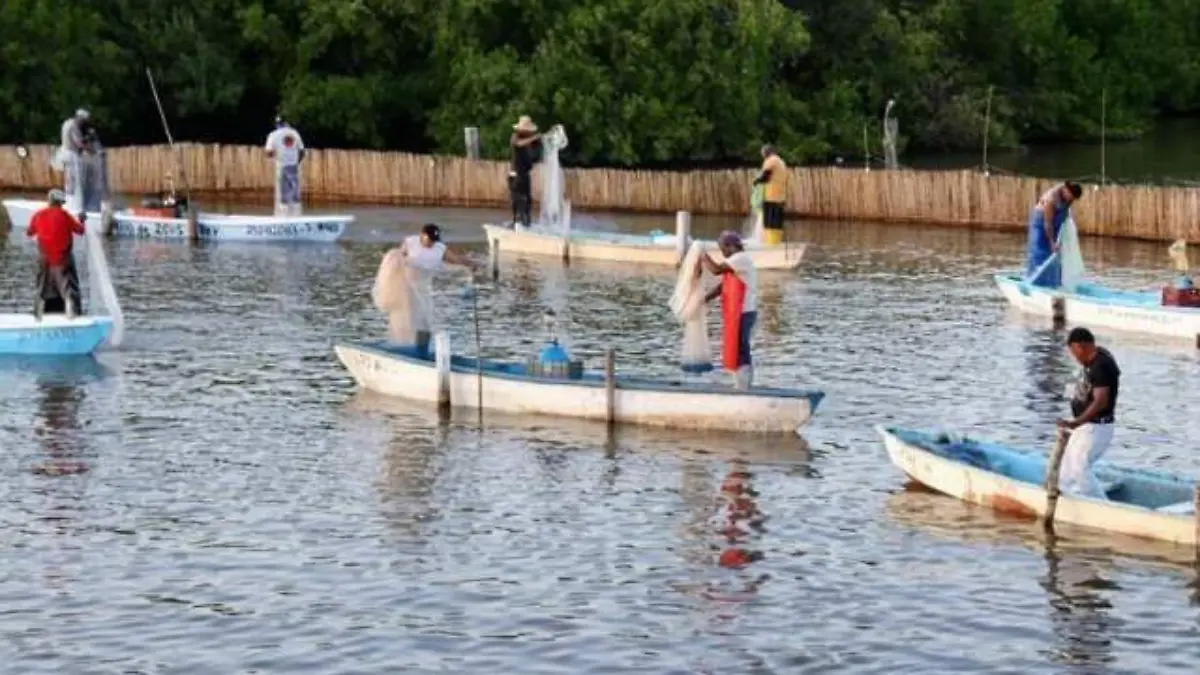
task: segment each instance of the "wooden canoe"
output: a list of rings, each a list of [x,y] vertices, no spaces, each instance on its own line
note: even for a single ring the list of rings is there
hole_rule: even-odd
[[[742,392],[729,387],[618,376],[614,393],[614,422],[671,428],[712,429],[746,432],[793,433],[808,422],[825,394],[819,390],[757,387]],[[533,414],[607,421],[608,401],[604,375],[585,371],[580,379],[528,376],[525,364],[483,361],[483,409],[512,414]],[[440,376],[435,357],[418,355],[415,349],[379,341],[342,343],[335,346],[336,354],[361,388],[381,394],[428,403],[439,402]],[[449,367],[449,389],[451,406],[478,409],[479,376],[474,358],[451,356]]]
[[[197,233],[200,240],[269,242],[273,241],[332,242],[340,238],[354,219],[351,215],[316,214],[299,216],[236,215],[201,213],[197,216]],[[138,215],[127,209],[114,212],[112,236],[126,238],[183,240],[187,238],[187,218]],[[9,199],[2,202],[12,224],[14,233],[24,234],[34,213],[44,206],[45,202],[21,199]],[[101,213],[87,213],[88,224],[100,224]]]
[[[1047,496],[1043,486],[1048,460],[1044,454],[974,439],[953,438],[945,434],[892,427],[878,427],[890,460],[912,480],[944,494],[1001,511],[1028,517],[1039,517],[1045,513]],[[1108,499],[1098,499],[1063,493],[1057,503],[1054,521],[1096,530],[1187,545],[1196,545],[1197,525],[1193,509],[1196,480],[1167,473],[1124,468],[1100,462],[1094,472],[1106,489]]]
[[[1054,302],[1061,298],[1063,319],[1074,325],[1101,326],[1121,330],[1184,338],[1194,341],[1200,340],[1200,308],[1162,306],[1160,291],[1128,291],[1087,283],[1080,284],[1072,291],[1054,289],[1022,284],[1022,277],[1016,274],[998,274],[994,277],[997,285],[1009,303],[1017,310],[1028,314],[1051,317],[1055,315]]]
[[[612,261],[643,264],[676,265],[680,259],[675,235],[639,235],[585,231],[572,231],[570,235],[569,253],[570,259]],[[524,254],[562,257],[563,236],[536,230],[517,230],[501,225],[483,224],[490,249],[499,245],[501,254]],[[759,270],[791,270],[799,267],[806,248],[804,242],[772,246],[762,246],[747,241],[746,250]],[[717,261],[722,260],[715,241],[706,241],[706,248]]]

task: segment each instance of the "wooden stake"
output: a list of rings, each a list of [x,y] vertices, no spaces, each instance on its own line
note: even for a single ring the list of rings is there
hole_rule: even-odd
[[[615,350],[611,348],[606,349],[605,368],[606,402],[607,406],[606,421],[610,427],[614,425],[615,421],[616,389],[615,366]]]
[[[499,280],[500,260],[500,243],[499,239],[492,239],[490,242],[490,263],[492,280],[495,282]]]
[[[1052,320],[1055,327],[1060,328],[1066,323],[1065,302],[1064,298],[1059,295],[1051,299],[1052,311]]]
[[[1194,545],[1196,549],[1197,557],[1197,562],[1200,562],[1200,483],[1194,489],[1194,498],[1193,502],[1194,508],[1195,532],[1195,538]]]
[[[478,127],[464,127],[464,136],[466,148],[466,155],[468,159],[475,160],[480,159],[480,139]]]
[[[114,210],[110,201],[104,201],[102,205],[100,224],[100,231],[103,236],[108,237],[112,236],[115,223],[114,218]]]
[[[1042,518],[1043,527],[1047,530],[1052,530],[1058,500],[1061,493],[1059,485],[1059,477],[1061,464],[1070,432],[1064,429],[1058,428],[1055,443],[1047,467],[1046,479],[1044,487],[1047,494],[1046,510]]]
[[[561,215],[562,221],[563,242],[562,243],[562,256],[563,264],[569,266],[570,262],[570,245],[571,229],[570,202],[564,199],[563,206],[563,211]]]
[[[677,268],[681,264],[688,251],[690,240],[690,212],[681,210],[676,212],[676,254],[677,258],[676,263]]]
[[[194,242],[199,241],[198,216],[190,200],[188,204],[187,223],[187,237],[189,241]]]
[[[452,403],[450,393],[451,367],[450,339],[448,333],[443,331],[436,334],[434,346],[435,350],[435,360],[438,376],[438,411],[440,417],[449,417]]]

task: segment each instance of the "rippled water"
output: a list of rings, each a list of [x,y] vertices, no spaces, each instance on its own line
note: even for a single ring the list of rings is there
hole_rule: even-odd
[[[366,296],[385,242],[431,218],[446,224],[448,239],[480,251],[479,212],[362,209],[350,241],[339,246],[185,245],[116,241],[108,252],[128,324],[128,345],[93,362],[0,362],[0,672],[226,673],[539,672],[1192,673],[1199,653],[1196,576],[1187,551],[1075,533],[1047,543],[1033,525],[905,488],[873,431],[874,424],[948,425],[1024,445],[1047,444],[1072,371],[1057,331],[1009,314],[987,275],[1020,262],[1020,235],[892,226],[806,224],[793,232],[813,244],[799,274],[761,274],[758,373],[763,382],[823,384],[829,395],[803,439],[671,433],[542,419],[464,416],[441,425],[427,409],[359,393],[331,353],[332,341],[380,333],[384,326]],[[522,355],[540,339],[542,307],[567,313],[574,347],[594,363],[607,344],[619,348],[619,368],[675,373],[679,335],[664,305],[674,281],[671,270],[578,263],[566,272],[554,260],[509,261],[498,286],[484,285],[477,296],[485,352]],[[1097,331],[1124,368],[1119,433],[1110,460],[1192,471],[1200,437],[1194,414],[1200,362],[1188,344]],[[1164,274],[1162,246],[1087,241],[1084,252],[1103,277],[1125,284],[1153,284]],[[16,238],[0,245],[0,291],[11,309],[27,308],[32,250]],[[460,349],[473,352],[472,302],[452,274],[440,284],[443,314]],[[591,216],[592,227],[671,228],[670,219]],[[741,471],[749,485],[732,517],[718,495]],[[697,219],[710,232],[727,223]],[[749,553],[750,564],[722,567]]]

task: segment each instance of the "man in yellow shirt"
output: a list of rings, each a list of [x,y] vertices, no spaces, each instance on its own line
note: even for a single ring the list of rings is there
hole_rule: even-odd
[[[754,180],[754,185],[765,184],[764,189],[762,209],[764,245],[778,245],[782,243],[784,228],[784,203],[786,198],[789,175],[788,168],[773,146],[769,144],[763,146],[761,153],[764,159],[761,174]]]

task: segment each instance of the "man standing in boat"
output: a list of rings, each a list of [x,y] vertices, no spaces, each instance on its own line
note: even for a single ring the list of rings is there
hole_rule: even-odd
[[[27,232],[27,237],[36,238],[40,259],[37,281],[37,295],[34,314],[40,320],[44,313],[65,313],[71,319],[80,311],[80,301],[79,280],[72,253],[73,235],[85,233],[83,224],[63,207],[66,197],[62,190],[54,189],[49,192],[48,205],[33,214]]]
[[[532,193],[531,174],[536,158],[536,144],[540,142],[542,137],[537,131],[538,127],[528,115],[521,116],[513,128],[514,132],[510,138],[511,163],[508,178],[514,230],[519,224],[527,229],[531,223]]]
[[[1029,219],[1026,276],[1033,285],[1049,288],[1061,287],[1062,268],[1059,256],[1059,234],[1070,213],[1071,205],[1082,196],[1081,185],[1070,180],[1050,188],[1043,194],[1033,209]]]
[[[266,139],[265,148],[267,155],[275,160],[275,216],[299,216],[301,212],[301,197],[300,166],[307,153],[300,134],[281,117],[276,117],[276,127]]]
[[[789,175],[788,168],[773,145],[767,144],[762,147],[761,152],[764,161],[760,174],[754,181],[754,185],[765,184],[762,205],[763,245],[778,245],[782,243],[784,230],[784,214]]]
[[[89,151],[87,139],[87,130],[90,123],[90,113],[85,109],[81,108],[76,110],[74,115],[64,120],[61,129],[60,145],[52,162],[52,167],[62,172],[64,176],[63,190],[69,201],[67,207],[72,213],[83,214],[83,191],[82,158]]]
[[[718,297],[722,299],[722,363],[725,369],[733,373],[736,388],[746,390],[752,386],[753,368],[751,353],[751,340],[757,317],[757,277],[753,259],[745,253],[741,237],[734,231],[724,231],[718,240],[718,244],[725,259],[724,263],[716,263],[706,252],[699,261],[712,275],[721,277],[721,283],[706,295],[705,301],[709,302]]]
[[[1058,426],[1070,431],[1060,470],[1060,489],[1066,492],[1102,499],[1106,497],[1102,487],[1090,469],[1108,449],[1114,433],[1115,411],[1119,390],[1120,369],[1109,351],[1096,345],[1093,334],[1087,328],[1077,327],[1070,332],[1067,340],[1068,350],[1083,367],[1071,400],[1072,419],[1059,420]]]

